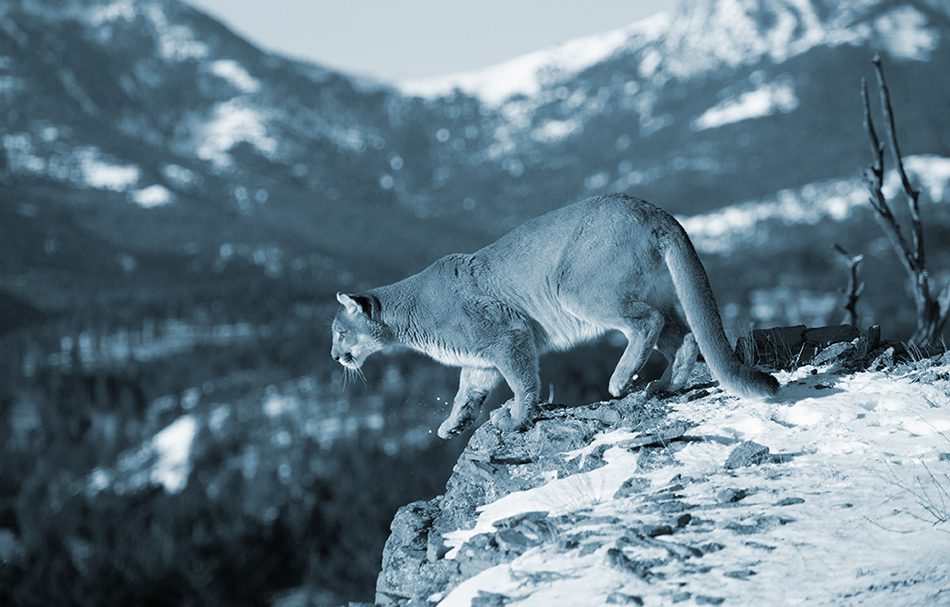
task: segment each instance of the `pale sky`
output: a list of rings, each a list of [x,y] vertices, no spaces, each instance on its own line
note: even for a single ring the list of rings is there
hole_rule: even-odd
[[[577,37],[616,29],[674,5],[674,0],[478,0],[256,0],[188,0],[264,48],[378,79],[393,81],[452,73],[486,66]]]

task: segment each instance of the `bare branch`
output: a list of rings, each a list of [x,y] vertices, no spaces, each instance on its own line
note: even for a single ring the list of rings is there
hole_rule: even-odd
[[[886,81],[880,57],[876,54],[872,60],[875,69],[880,92],[882,110],[891,150],[908,204],[910,210],[912,225],[912,236],[914,247],[914,256],[917,268],[925,268],[925,252],[919,206],[919,191],[913,187],[905,171],[898,141],[894,116],[890,96],[889,88]]]
[[[875,218],[890,241],[906,271],[913,277],[916,273],[911,251],[899,225],[883,193],[884,165],[884,145],[877,135],[873,120],[871,116],[869,99],[866,80],[861,78],[861,89],[864,111],[864,123],[868,136],[872,158],[871,165],[865,170],[865,180],[870,196],[870,203],[875,212]]]
[[[864,115],[864,125],[867,132],[871,153],[871,162],[864,174],[875,219],[890,241],[900,262],[909,276],[917,314],[917,327],[910,340],[912,344],[927,346],[939,339],[950,314],[950,291],[944,290],[936,300],[930,292],[928,273],[926,269],[924,239],[919,204],[920,191],[914,188],[905,170],[896,132],[896,125],[889,91],[880,57],[876,56],[872,59],[879,88],[881,109],[891,151],[908,205],[910,216],[910,244],[907,240],[883,193],[884,177],[884,144],[878,135],[872,118],[866,80],[862,78],[861,87]]]
[[[859,280],[859,266],[863,259],[863,255],[851,256],[847,250],[839,244],[835,243],[833,246],[838,253],[843,257],[848,267],[849,273],[847,286],[844,292],[846,298],[844,307],[847,314],[846,321],[853,326],[858,326],[857,302],[864,289],[864,282]]]
[[[884,147],[882,142],[878,138],[871,115],[866,79],[862,76],[861,81],[861,89],[864,111],[864,125],[868,133],[872,162],[870,169],[875,177],[882,180],[884,168],[883,163]]]

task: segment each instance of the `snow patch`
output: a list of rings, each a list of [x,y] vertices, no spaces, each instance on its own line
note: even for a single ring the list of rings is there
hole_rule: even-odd
[[[19,172],[36,174],[44,172],[48,166],[45,159],[38,156],[34,147],[31,135],[27,133],[4,134],[0,140],[6,154],[9,168],[12,172]]]
[[[171,61],[183,61],[191,59],[201,59],[207,57],[209,53],[209,47],[197,38],[192,30],[186,26],[170,24],[162,8],[157,5],[149,5],[146,9],[146,14],[153,26],[160,55],[165,59]]]
[[[580,121],[575,119],[569,120],[549,120],[531,132],[531,136],[535,141],[543,143],[553,143],[564,139],[578,130],[580,126]]]
[[[193,441],[197,430],[197,422],[193,415],[186,415],[181,417],[153,437],[152,446],[157,456],[157,462],[152,466],[151,477],[152,481],[163,485],[169,493],[179,493],[185,486],[191,470],[191,463],[190,458]]]
[[[144,208],[150,208],[167,205],[174,202],[174,195],[165,187],[159,184],[155,184],[145,188],[133,191],[130,195],[132,202]]]
[[[904,160],[905,168],[912,177],[914,184],[918,187],[934,202],[947,202],[950,197],[950,158],[936,155],[922,154],[908,157]],[[897,190],[897,179],[891,179],[888,184],[891,190]],[[885,190],[886,194],[891,195],[890,190]]]
[[[136,15],[136,11],[131,0],[120,0],[118,1],[94,7],[88,12],[88,20],[94,26],[100,26],[106,23],[121,19],[128,21],[133,20]]]
[[[248,93],[256,93],[260,88],[260,82],[249,74],[241,64],[233,60],[228,59],[214,61],[211,65],[211,72],[216,76],[228,82],[241,92]]]
[[[186,168],[176,164],[167,164],[161,170],[162,176],[170,182],[176,187],[186,189],[195,185],[199,179],[197,175],[192,171]]]
[[[78,153],[78,159],[83,181],[91,187],[116,191],[125,191],[139,181],[140,173],[138,166],[113,163],[103,159],[100,151],[96,148],[85,148]]]
[[[938,32],[927,27],[927,18],[915,8],[910,6],[902,6],[891,11],[875,20],[874,25],[880,36],[881,40],[887,51],[893,58],[922,61],[929,59],[931,53],[937,46],[939,42],[939,36]]]
[[[228,153],[233,146],[241,142],[246,142],[268,157],[277,151],[277,141],[268,135],[263,114],[258,110],[243,104],[237,100],[231,100],[216,105],[209,120],[198,131],[197,153],[199,158],[210,161],[218,168],[230,166],[232,160]]]
[[[532,95],[540,91],[544,84],[564,79],[600,62],[624,47],[632,35],[653,39],[666,27],[671,17],[665,13],[660,13],[621,29],[571,40],[552,48],[534,52],[486,68],[438,77],[403,81],[397,85],[404,93],[424,97],[436,97],[451,94],[455,89],[480,98],[489,104],[498,104],[517,94]]]
[[[798,107],[799,103],[793,87],[790,83],[776,83],[762,86],[754,90],[745,92],[734,98],[726,100],[708,109],[691,124],[691,128],[695,131],[719,127],[725,125],[750,119],[764,117],[778,112],[787,113],[792,111]]]
[[[488,104],[497,105],[519,94],[531,96],[550,86],[555,85],[622,50],[627,51],[637,61],[640,78],[659,84],[671,78],[688,79],[719,68],[732,68],[764,60],[780,63],[822,45],[830,47],[871,42],[897,58],[925,60],[939,43],[939,30],[928,26],[927,16],[911,6],[897,8],[878,17],[870,26],[862,22],[869,10],[869,2],[839,3],[830,14],[820,14],[811,0],[758,3],[745,0],[720,0],[684,3],[675,14],[660,13],[621,29],[569,41],[555,47],[534,52],[485,68],[450,75],[402,81],[396,85],[406,94],[428,97],[447,96],[457,90],[478,97]]]
[[[733,250],[743,239],[754,235],[756,226],[765,221],[776,221],[788,225],[801,224],[814,225],[826,220],[842,221],[850,217],[854,210],[868,205],[868,193],[861,179],[842,180],[837,179],[808,184],[799,188],[781,190],[772,199],[741,203],[700,215],[677,217],[698,250],[709,253],[726,253]],[[905,167],[913,182],[923,193],[922,201],[945,202],[950,194],[950,158],[934,155],[914,155],[904,159]],[[885,178],[884,192],[888,199],[900,206],[903,202],[894,200],[899,196],[900,188],[899,177],[891,170]]]
[[[555,479],[542,486],[527,490],[510,493],[496,501],[478,508],[479,516],[474,527],[467,530],[459,530],[445,534],[446,546],[451,548],[445,558],[454,558],[463,543],[476,535],[492,531],[494,522],[525,512],[544,511],[555,516],[609,500],[629,476],[630,470],[636,467],[637,455],[625,449],[614,447],[604,452],[605,465],[592,471],[577,474],[561,479]]]

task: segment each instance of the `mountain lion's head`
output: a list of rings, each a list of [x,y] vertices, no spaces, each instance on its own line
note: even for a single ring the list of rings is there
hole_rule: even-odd
[[[337,299],[341,305],[332,323],[332,339],[331,356],[343,366],[352,369],[358,369],[368,356],[380,350],[387,345],[389,332],[387,328],[379,319],[380,305],[378,299],[370,295],[349,295],[337,292]]]

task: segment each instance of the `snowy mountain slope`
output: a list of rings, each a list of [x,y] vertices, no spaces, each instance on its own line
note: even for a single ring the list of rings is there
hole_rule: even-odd
[[[29,301],[96,280],[101,290],[109,280],[98,268],[112,269],[116,284],[136,277],[155,284],[157,266],[182,268],[188,281],[224,264],[220,251],[241,248],[281,262],[253,264],[271,276],[308,275],[331,290],[354,279],[364,285],[397,278],[452,250],[473,250],[530,217],[590,195],[618,190],[647,199],[699,225],[721,211],[749,223],[752,209],[724,210],[742,202],[774,200],[780,191],[805,192],[811,184],[848,183],[867,160],[856,92],[859,75],[870,75],[868,59],[877,50],[885,53],[906,153],[950,158],[950,140],[940,120],[950,96],[950,82],[932,76],[950,65],[950,21],[945,3],[910,0],[719,2],[686,3],[664,16],[515,60],[503,69],[461,79],[460,91],[430,88],[434,96],[421,98],[257,49],[214,20],[178,0],[63,0],[55,4],[20,0],[0,6],[0,110],[5,118],[0,167],[12,205],[0,205],[0,220],[22,229],[24,246],[7,246],[0,286]],[[713,251],[734,248],[723,235],[705,229]],[[48,270],[67,267],[73,283]],[[66,254],[79,248],[97,252],[87,257]],[[851,217],[829,216],[850,226]],[[724,295],[739,302],[746,293]]]
[[[680,221],[699,251],[720,254],[728,254],[765,238],[770,226],[776,225],[784,229],[794,225],[813,225],[823,222],[844,222],[857,212],[868,208],[868,193],[865,185],[859,177],[848,180],[833,180],[808,184],[794,190],[782,190],[771,200],[742,202],[709,213],[680,217]],[[927,155],[918,155],[904,158],[906,171],[920,188],[924,204],[940,204],[950,201],[950,158]],[[885,183],[884,194],[889,199],[899,199],[901,190],[898,174],[890,173]]]
[[[658,403],[640,397],[542,414],[539,428],[523,436],[500,436],[487,424],[479,429],[457,465],[443,498],[407,506],[397,515],[378,585],[379,602],[400,605],[410,596],[426,604],[457,606],[486,602],[537,605],[667,604],[680,601],[702,604],[812,603],[934,604],[944,602],[950,574],[944,565],[950,552],[946,490],[950,489],[950,366],[945,358],[883,372],[844,373],[829,367],[806,367],[780,376],[783,386],[776,402],[737,399],[698,385],[680,398]],[[425,563],[412,575],[407,574],[419,549]]]
[[[379,174],[391,167],[385,141],[401,137],[404,129],[393,127],[388,106],[399,99],[380,87],[257,49],[205,15],[176,0],[123,1],[71,0],[55,4],[20,0],[0,6],[0,105],[5,129],[0,139],[0,168],[8,198],[17,203],[0,209],[5,221],[29,224],[26,231],[47,242],[45,266],[58,265],[63,238],[94,241],[122,280],[151,271],[145,262],[126,272],[118,259],[193,257],[189,262],[168,261],[166,267],[183,267],[186,279],[195,277],[190,266],[216,267],[221,247],[281,250],[281,275],[292,266],[335,284],[361,266],[360,279],[394,270],[391,257],[383,249],[363,246],[340,257],[355,233],[380,235],[381,224],[398,223],[408,227],[402,243],[416,242],[408,254],[416,264],[432,256],[431,249],[446,253],[450,242],[469,241],[469,227],[435,223],[432,237],[420,245],[415,233],[425,228],[412,210],[390,204],[394,195],[379,186]],[[56,276],[33,276],[34,292],[24,291],[24,267],[38,267],[25,246],[13,249],[0,283],[32,299],[40,289],[58,289]],[[75,257],[63,259],[77,275],[95,273],[100,269]],[[399,247],[400,236],[393,235],[388,244]],[[66,221],[74,227],[60,234]]]
[[[480,70],[431,78],[410,80],[397,84],[404,93],[429,97],[448,95],[457,89],[492,104],[499,104],[516,95],[535,96],[545,88],[553,88],[568,81],[582,71],[612,56],[629,56],[638,62],[641,77],[657,81],[692,78],[714,70],[732,69],[766,59],[779,63],[821,45],[827,46],[871,44],[882,48],[895,58],[924,61],[938,44],[939,30],[930,24],[927,15],[940,7],[905,5],[890,11],[880,11],[880,3],[870,0],[846,3],[837,7],[807,0],[772,0],[765,2],[746,0],[704,0],[700,2],[682,2],[672,12],[662,12],[618,30],[568,41],[555,47],[526,55]]]
[[[671,18],[666,12],[658,14],[620,29],[571,40],[550,49],[546,49],[518,57],[494,66],[457,74],[405,81],[397,84],[398,88],[407,94],[428,97],[437,97],[450,94],[456,89],[479,98],[491,104],[498,104],[515,95],[531,96],[538,94],[545,85],[559,83],[614,54],[634,40],[654,42],[665,33]]]

